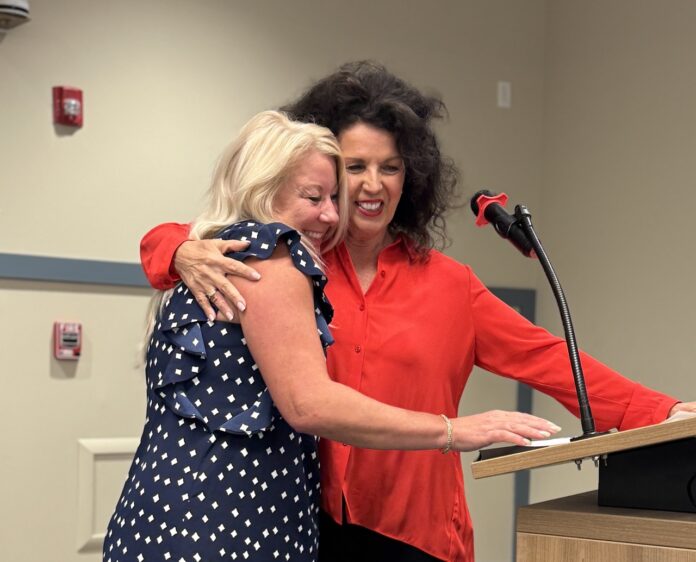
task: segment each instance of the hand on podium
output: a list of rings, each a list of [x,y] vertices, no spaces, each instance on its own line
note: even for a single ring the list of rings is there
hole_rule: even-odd
[[[696,413],[696,402],[681,402],[674,405],[669,412],[667,420],[671,418],[676,414],[682,412],[688,413],[686,412]]]
[[[551,421],[526,413],[495,410],[473,415],[460,417],[452,420],[454,431],[453,449],[460,451],[474,451],[488,446],[495,443],[510,443],[520,446],[529,446],[534,439],[546,439],[562,429]]]

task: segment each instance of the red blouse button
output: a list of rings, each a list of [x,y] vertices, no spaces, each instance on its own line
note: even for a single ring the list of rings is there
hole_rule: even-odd
[[[354,349],[356,353],[360,353],[361,351],[361,347],[360,345],[356,345]]]
[[[365,306],[364,304],[360,304],[359,309],[360,311],[364,311],[365,310]]]
[[[383,269],[380,273],[380,274],[383,279],[386,275],[386,273]]]

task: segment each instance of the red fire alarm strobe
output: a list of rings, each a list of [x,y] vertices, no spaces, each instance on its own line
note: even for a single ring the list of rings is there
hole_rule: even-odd
[[[53,90],[54,123],[75,127],[81,127],[83,123],[83,91],[77,88],[62,86],[55,86]]]
[[[54,354],[56,359],[69,360],[76,360],[80,357],[81,351],[81,324],[72,322],[54,322]]]

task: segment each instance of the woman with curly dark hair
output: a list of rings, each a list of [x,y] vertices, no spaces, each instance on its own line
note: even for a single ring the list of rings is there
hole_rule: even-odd
[[[350,219],[346,241],[323,255],[329,280],[326,292],[336,311],[331,327],[335,343],[327,352],[330,377],[380,401],[403,408],[443,415],[443,431],[449,431],[449,417],[455,416],[466,383],[474,366],[526,383],[550,395],[577,414],[577,404],[565,341],[530,323],[490,293],[469,268],[433,249],[446,241],[443,216],[455,198],[457,171],[442,154],[431,124],[446,112],[442,100],[424,95],[377,63],[363,61],[346,64],[283,108],[293,118],[326,126],[336,134],[345,160],[349,187]],[[460,458],[449,450],[413,452],[372,450],[321,439],[320,448],[323,517],[320,530],[320,561],[473,561],[473,529],[466,505]],[[187,241],[188,225],[160,225],[145,236],[140,250],[147,276],[157,289],[171,286],[181,276],[208,314],[234,315],[231,304],[244,311],[244,302],[225,274],[252,276],[253,272],[221,254],[226,249],[208,241]],[[583,365],[598,430],[625,429],[662,421],[675,409],[690,407],[626,379],[584,354]],[[466,417],[472,444],[497,441],[526,442],[510,412],[492,411]]]
[[[432,128],[432,121],[443,117],[446,111],[444,103],[438,97],[426,96],[410,85],[387,71],[385,67],[369,60],[344,64],[337,72],[319,81],[304,95],[296,101],[281,108],[296,120],[321,123],[337,135],[360,122],[393,135],[397,149],[406,170],[403,186],[403,194],[388,227],[393,236],[403,232],[411,239],[417,252],[423,257],[435,246],[443,247],[447,241],[443,216],[453,202],[458,176],[457,170],[451,160],[443,156]]]

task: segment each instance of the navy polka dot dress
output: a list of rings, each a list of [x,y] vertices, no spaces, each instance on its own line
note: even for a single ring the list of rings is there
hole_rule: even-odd
[[[146,369],[147,395],[147,417],[141,440],[105,538],[103,554],[105,562],[136,562],[289,561],[311,562],[317,560],[320,481],[316,437],[295,432],[281,416],[246,345],[240,325],[208,321],[187,287],[179,284],[164,307],[148,347]],[[224,229],[220,238],[250,240],[249,248],[232,256],[240,260],[250,256],[267,260],[279,243],[287,244],[293,264],[313,280],[316,319],[319,336],[325,348],[333,342],[328,328],[333,312],[322,291],[327,280],[300,241],[299,234],[285,225],[241,222]]]

